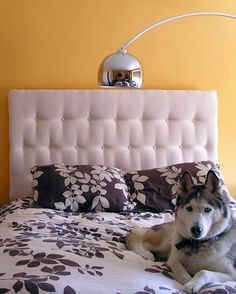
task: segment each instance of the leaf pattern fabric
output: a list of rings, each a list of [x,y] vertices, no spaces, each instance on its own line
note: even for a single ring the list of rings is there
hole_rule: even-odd
[[[221,180],[224,191],[224,196],[229,199],[231,198],[224,183],[223,178],[220,172],[218,164],[216,164],[210,161],[201,161],[199,162],[190,162],[177,164],[164,167],[145,170],[134,171],[134,172],[125,174],[127,184],[130,190],[132,200],[137,204],[135,210],[138,211],[151,211],[155,212],[174,211],[175,202],[177,194],[178,183],[180,178],[184,171],[188,170],[191,174],[195,184],[204,184],[206,176],[209,170],[213,170]]]
[[[103,165],[73,165],[53,164],[55,165],[37,166],[31,169],[32,179],[33,196],[36,203],[44,207],[74,212],[79,211],[87,212],[92,211],[108,211],[115,212],[128,211],[133,209],[134,205],[130,197],[124,177],[124,172],[119,169],[105,166]]]
[[[69,212],[38,207],[31,198],[23,198],[12,202],[0,209],[0,293],[39,294],[51,293],[66,294],[79,294],[83,293],[94,294],[138,294],[144,293],[161,294],[183,294],[181,285],[174,281],[172,274],[166,264],[158,261],[154,262],[146,260],[126,248],[124,239],[131,228],[136,227],[142,228],[174,220],[174,213],[155,213],[149,212],[135,213],[87,212],[89,213]],[[210,284],[203,288],[199,294],[216,293],[236,293],[236,282],[228,282],[224,284]]]

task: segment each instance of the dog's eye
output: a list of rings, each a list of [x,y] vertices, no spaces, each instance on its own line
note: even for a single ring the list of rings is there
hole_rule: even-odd
[[[208,207],[207,207],[203,210],[207,213],[209,213],[212,209]]]
[[[186,210],[189,212],[191,212],[193,210],[192,206],[188,206],[187,208],[186,206]]]

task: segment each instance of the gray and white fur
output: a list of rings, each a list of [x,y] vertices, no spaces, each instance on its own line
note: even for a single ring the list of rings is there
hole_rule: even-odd
[[[222,192],[221,182],[214,172],[210,170],[203,185],[194,185],[191,174],[188,171],[184,172],[179,182],[176,204],[176,217],[174,222],[167,223],[155,226],[149,229],[132,230],[126,239],[127,247],[145,258],[154,260],[153,252],[157,252],[163,258],[167,260],[167,264],[171,269],[176,280],[183,285],[183,291],[189,292],[198,293],[205,284],[216,282],[236,281],[236,272],[235,268],[236,256],[236,226],[233,221],[229,204],[229,200],[225,198]]]

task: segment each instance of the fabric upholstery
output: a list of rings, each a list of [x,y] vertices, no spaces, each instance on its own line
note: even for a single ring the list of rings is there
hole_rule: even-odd
[[[30,168],[36,165],[43,165],[56,163],[73,164],[90,164],[105,165],[120,168],[124,170],[137,170],[154,168],[187,161],[210,160],[217,162],[217,99],[215,91],[147,90],[97,90],[13,90],[9,94],[10,141],[10,198],[32,195]]]
[[[177,194],[179,181],[184,171],[188,171],[191,173],[194,184],[199,184],[201,185],[205,183],[206,177],[209,170],[213,170],[220,180],[222,188],[222,196],[228,201],[232,200],[224,183],[224,181],[219,169],[218,165],[210,161],[200,161],[198,162],[187,162],[154,169],[136,171],[126,174],[126,181],[133,200],[136,204],[135,211],[146,211],[161,212],[169,210],[174,210]]]
[[[43,207],[75,212],[79,211],[84,212],[96,211],[121,212],[131,210],[135,207],[130,200],[130,195],[124,177],[124,173],[120,169],[108,167],[103,165],[72,165],[57,164],[53,165],[36,166],[31,169],[32,176],[33,197],[35,202]]]

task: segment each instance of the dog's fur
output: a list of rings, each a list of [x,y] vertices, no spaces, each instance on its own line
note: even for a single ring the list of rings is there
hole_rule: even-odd
[[[174,222],[167,223],[155,226],[149,229],[135,229],[130,232],[126,239],[127,247],[145,258],[154,260],[153,252],[158,252],[158,255],[167,260],[167,264],[171,269],[176,280],[184,285],[183,291],[198,293],[201,288],[207,283],[216,282],[236,281],[236,273],[235,269],[236,259],[236,226],[233,222],[229,205],[228,200],[224,198],[220,181],[213,171],[209,171],[204,185],[194,185],[191,175],[187,170],[183,174],[179,183],[178,194],[176,202],[176,218]]]

